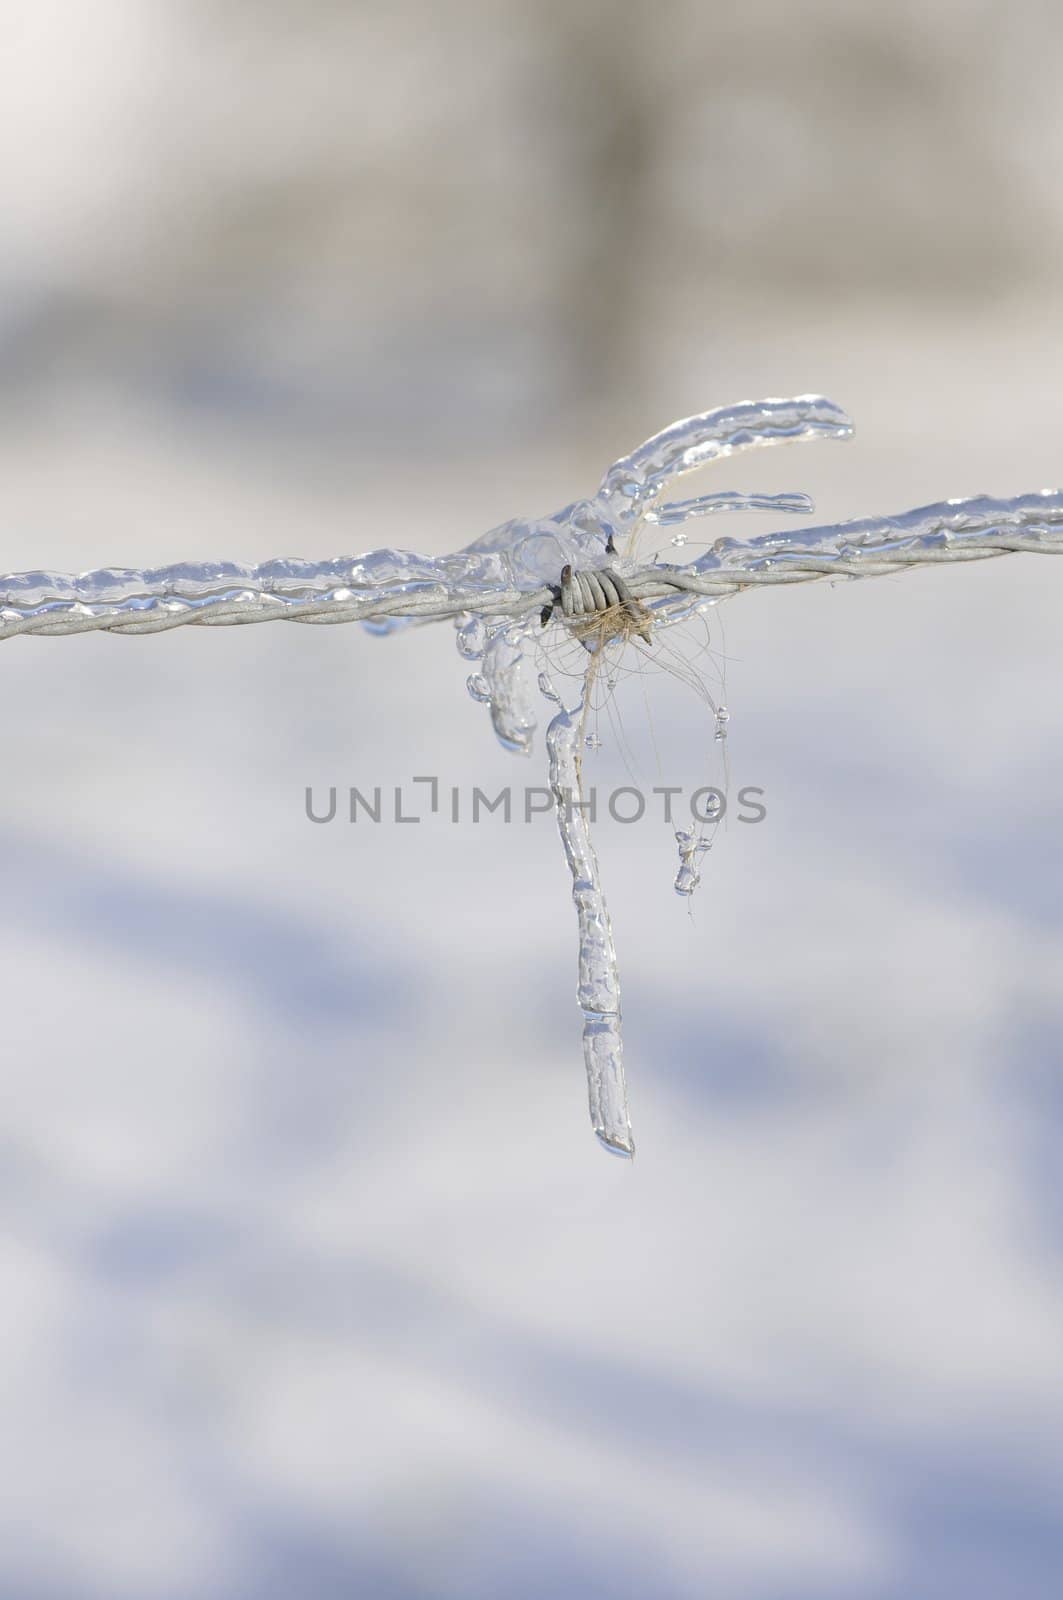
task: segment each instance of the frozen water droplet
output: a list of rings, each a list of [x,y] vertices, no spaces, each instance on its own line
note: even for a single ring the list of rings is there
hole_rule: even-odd
[[[473,699],[481,703],[491,703],[491,693],[490,688],[483,674],[473,674],[467,680],[466,686],[469,694]]]
[[[721,706],[717,711],[716,716],[715,739],[718,742],[725,740],[727,736],[727,726],[730,719],[730,715],[725,705]]]
[[[670,541],[673,547],[682,547],[686,545],[688,536],[684,533],[680,532],[675,534]]]
[[[465,659],[476,660],[482,656],[485,643],[485,630],[482,618],[475,616],[461,624],[457,632],[456,643],[458,651]]]
[[[538,687],[544,698],[556,704],[560,704],[560,697],[547,673],[542,671],[538,676]]]
[[[586,736],[584,742],[587,749],[592,751],[596,751],[602,748],[602,742],[598,735],[593,733]]]
[[[711,843],[694,830],[681,828],[675,831],[675,838],[678,846],[680,865],[674,883],[675,892],[681,896],[686,897],[693,895],[701,881],[697,866],[698,859],[706,853]]]

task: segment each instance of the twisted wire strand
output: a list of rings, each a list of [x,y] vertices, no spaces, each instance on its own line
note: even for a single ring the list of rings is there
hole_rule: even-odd
[[[307,624],[382,623],[398,619],[433,621],[468,613],[519,619],[551,603],[555,587],[519,588],[508,579],[504,558],[460,555],[435,558],[379,550],[362,557],[316,563],[282,560],[251,567],[229,562],[200,568],[181,566],[146,571],[105,569],[77,576],[32,572],[0,577],[0,640],[22,635],[50,637],[78,633],[150,634],[185,626],[228,626],[280,620]],[[831,579],[885,576],[918,567],[984,560],[1015,553],[1063,554],[1063,491],[1046,491],[1001,501],[987,497],[947,501],[884,518],[870,518],[748,541],[718,540],[711,553],[688,565],[657,563],[635,567],[612,560],[635,600],[677,598],[684,594],[718,599],[752,589]],[[364,581],[379,572],[380,582]]]

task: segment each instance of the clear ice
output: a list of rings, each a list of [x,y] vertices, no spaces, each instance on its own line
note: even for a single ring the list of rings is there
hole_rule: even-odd
[[[603,1146],[613,1154],[631,1158],[634,1154],[623,1065],[619,979],[613,936],[586,810],[582,804],[581,754],[591,677],[588,671],[579,702],[571,711],[562,706],[550,723],[547,734],[550,782],[563,850],[572,878],[572,892],[579,925],[579,947],[577,1001],[583,1016],[583,1048],[592,1128]]]
[[[675,837],[678,847],[680,865],[674,883],[675,892],[682,897],[688,898],[692,896],[700,884],[699,858],[710,849],[710,842],[703,837],[698,828],[676,830]]]
[[[77,575],[40,571],[0,577],[0,640],[24,633],[50,635],[87,631],[155,632],[190,623],[224,625],[279,620],[321,625],[358,621],[375,633],[389,633],[418,621],[453,619],[459,654],[477,667],[467,681],[469,694],[488,707],[496,737],[512,752],[529,754],[536,726],[529,678],[542,613],[553,629],[569,626],[551,607],[562,570],[614,568],[651,613],[654,633],[681,622],[743,588],[820,577],[871,576],[918,564],[983,558],[1013,550],[1063,553],[1063,494],[1052,490],[1003,500],[987,497],[945,501],[890,517],[873,517],[742,541],[725,536],[691,564],[640,563],[639,534],[663,534],[697,519],[747,511],[812,512],[808,496],[728,492],[677,500],[662,498],[674,480],[703,465],[750,449],[789,442],[849,437],[853,427],[842,409],[823,396],[807,395],[720,407],[676,422],[610,466],[594,494],[545,517],[508,521],[454,554],[432,557],[391,548],[319,562],[287,557],[255,565],[231,561],[185,563],[156,569],[108,568]],[[620,1155],[634,1154],[623,1071],[619,980],[611,929],[586,812],[579,807],[586,711],[600,656],[589,647],[579,704],[567,710],[547,674],[539,673],[539,693],[559,707],[548,728],[547,747],[558,828],[572,880],[579,930],[579,1001],[592,1123],[604,1147]],[[698,864],[708,846],[700,829],[676,832],[680,863],[675,890],[687,897],[699,883]],[[727,711],[721,706],[714,725],[717,741],[727,737]],[[678,530],[669,542],[681,549],[689,535]]]

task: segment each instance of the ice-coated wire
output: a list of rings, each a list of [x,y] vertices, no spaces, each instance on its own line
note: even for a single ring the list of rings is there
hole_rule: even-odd
[[[539,519],[516,519],[490,531],[458,553],[436,557],[391,549],[317,562],[288,558],[252,565],[231,561],[188,563],[154,569],[108,568],[75,576],[43,571],[0,577],[0,638],[98,632],[145,635],[182,626],[238,625],[278,620],[308,624],[359,622],[382,634],[415,622],[455,619],[459,653],[481,667],[467,680],[471,696],[489,705],[496,735],[512,752],[530,752],[535,721],[523,671],[530,642],[542,623],[576,629],[605,607],[648,608],[654,631],[679,623],[715,600],[752,589],[830,579],[882,576],[921,566],[956,564],[1014,553],[1063,554],[1063,492],[1051,490],[1004,499],[947,500],[891,516],[866,518],[741,541],[722,537],[701,558],[686,564],[639,560],[638,535],[709,516],[747,511],[811,512],[808,496],[725,493],[678,501],[661,498],[672,481],[709,462],[762,446],[851,436],[853,424],[839,407],[823,396],[805,395],[716,408],[676,422],[609,467],[594,495]],[[587,638],[588,664],[579,706],[556,713],[547,733],[551,788],[579,920],[579,999],[591,1113],[595,1132],[608,1150],[633,1155],[623,1070],[619,988],[613,939],[586,813],[580,806],[580,740],[597,658]],[[679,892],[692,892],[705,840],[680,833]],[[557,694],[540,679],[544,695],[561,706]]]
[[[242,569],[242,582],[235,582],[234,563],[208,563],[117,574],[113,568],[76,576],[34,572],[0,576],[0,640],[22,635],[51,636],[100,631],[121,634],[156,633],[184,625],[235,625],[279,620],[310,624],[448,619],[470,613],[513,621],[536,612],[550,602],[555,581],[522,588],[494,561],[465,563],[462,557],[433,558],[384,549],[356,559],[313,562],[276,561]],[[944,501],[891,516],[853,520],[806,530],[799,535],[773,534],[749,541],[719,539],[710,553],[691,563],[630,566],[623,574],[633,598],[644,600],[689,594],[718,599],[752,589],[829,579],[880,577],[920,566],[956,564],[1016,553],[1063,554],[1063,492],[1047,490],[1006,499],[982,497]],[[280,567],[306,569],[299,583],[286,585],[265,574]],[[361,581],[360,574],[389,571],[376,582]],[[342,569],[346,581],[336,583],[336,568]]]

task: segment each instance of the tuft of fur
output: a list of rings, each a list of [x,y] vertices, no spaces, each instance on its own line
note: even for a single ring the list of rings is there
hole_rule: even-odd
[[[572,635],[585,643],[594,643],[599,648],[614,640],[620,640],[626,644],[637,636],[647,643],[652,643],[651,624],[651,613],[639,602],[633,599],[583,617],[569,619],[569,627]]]

